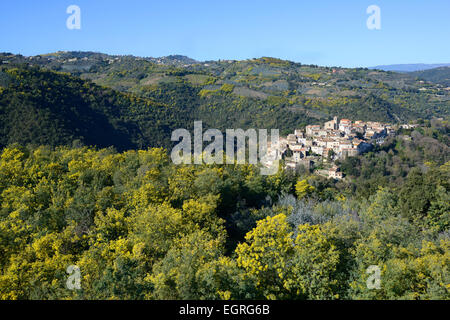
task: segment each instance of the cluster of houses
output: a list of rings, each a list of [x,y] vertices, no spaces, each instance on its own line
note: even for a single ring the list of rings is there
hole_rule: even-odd
[[[329,168],[315,171],[319,174],[330,178],[339,179],[343,178],[342,172],[334,163],[335,160],[364,153],[370,150],[374,144],[379,144],[383,143],[386,136],[394,133],[394,129],[389,125],[377,122],[352,121],[348,119],[339,119],[335,116],[334,119],[321,125],[310,125],[306,126],[305,130],[295,130],[294,134],[290,134],[285,138],[280,138],[278,146],[269,146],[270,151],[276,154],[277,159],[284,159],[285,163],[286,169],[297,169],[300,165],[308,169],[321,165]]]

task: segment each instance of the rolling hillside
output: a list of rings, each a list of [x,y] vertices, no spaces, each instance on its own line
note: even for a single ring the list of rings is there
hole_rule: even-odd
[[[130,56],[111,56],[99,53],[81,52],[60,52],[52,54],[30,57],[0,53],[0,101],[2,128],[0,144],[6,145],[14,142],[44,144],[67,144],[77,139],[88,145],[113,146],[122,149],[163,146],[170,148],[170,133],[177,128],[191,128],[194,120],[202,120],[205,128],[280,128],[282,135],[311,123],[320,123],[336,116],[345,118],[396,123],[422,118],[442,117],[447,118],[450,112],[450,93],[443,85],[425,81],[411,75],[358,68],[352,69],[313,66],[271,58],[264,58],[239,61],[213,61],[199,62],[179,55],[160,58],[142,58]]]

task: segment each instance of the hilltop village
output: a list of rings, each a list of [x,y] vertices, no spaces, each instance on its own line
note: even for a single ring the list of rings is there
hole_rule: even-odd
[[[330,178],[338,179],[342,179],[343,175],[339,168],[334,163],[334,161],[340,159],[350,156],[355,156],[371,150],[375,144],[382,144],[387,136],[395,134],[395,128],[390,125],[377,122],[352,121],[348,119],[340,119],[336,118],[321,125],[307,125],[304,130],[298,130],[284,138],[280,137],[278,146],[269,146],[270,153],[277,159],[284,159],[285,163],[285,169],[298,169],[301,165],[307,169],[315,168],[317,174]],[[402,125],[403,128],[408,128],[414,125]]]

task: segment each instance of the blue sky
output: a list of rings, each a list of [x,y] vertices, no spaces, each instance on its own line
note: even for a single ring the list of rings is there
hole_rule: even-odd
[[[95,51],[113,54],[131,54],[139,56],[163,56],[173,54],[182,54],[200,60],[233,59],[244,59],[265,56],[271,56],[309,64],[352,67],[404,63],[450,63],[450,0],[307,0],[281,0],[275,1],[255,0],[174,0],[170,1],[138,0],[15,0],[0,2],[0,51],[32,55],[65,50]],[[78,5],[81,9],[81,30],[69,30],[66,26],[67,15],[66,10],[69,5]],[[381,30],[369,30],[366,25],[368,16],[366,8],[373,3],[381,8]]]

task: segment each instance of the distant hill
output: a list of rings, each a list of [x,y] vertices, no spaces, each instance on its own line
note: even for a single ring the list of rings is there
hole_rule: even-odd
[[[412,72],[426,70],[440,67],[449,66],[450,66],[450,63],[443,63],[439,64],[401,64],[385,65],[381,65],[373,67],[369,67],[369,69],[375,69],[387,71],[402,72]]]
[[[450,87],[450,67],[438,67],[440,68],[436,68],[422,71],[418,71],[410,73],[411,75],[427,81],[428,81],[441,84]]]
[[[0,147],[14,142],[57,145],[79,140],[88,145],[115,146],[118,150],[161,146],[171,148],[170,135],[173,130],[179,128],[191,129],[195,120],[202,120],[205,128],[216,128],[222,130],[230,128],[278,128],[283,135],[310,124],[321,123],[335,116],[357,120],[405,123],[417,118],[450,117],[450,93],[442,84],[430,82],[414,75],[361,68],[337,68],[303,64],[267,57],[238,61],[232,60],[199,62],[183,56],[171,56],[163,58],[148,58],[129,56],[115,56],[91,52],[58,52],[30,57],[5,53],[0,55]]]

